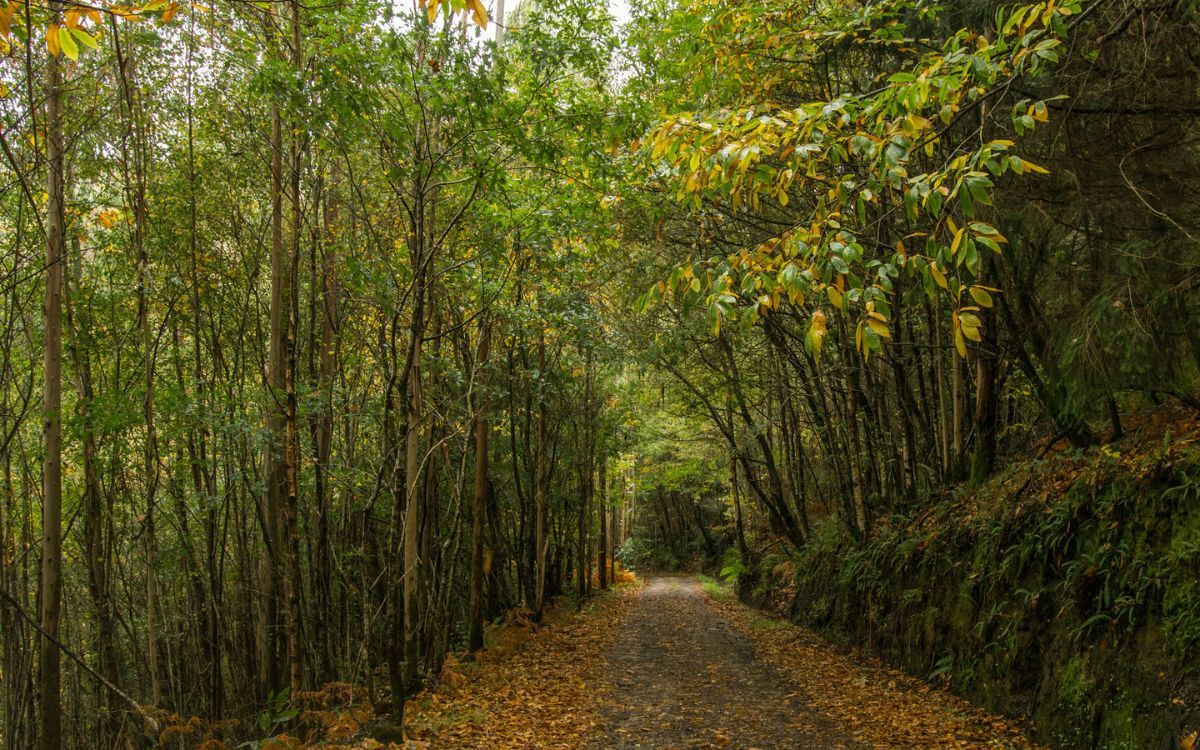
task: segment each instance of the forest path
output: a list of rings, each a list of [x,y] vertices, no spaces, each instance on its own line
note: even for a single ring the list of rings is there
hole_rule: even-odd
[[[833,750],[839,748],[919,748],[926,750],[1036,747],[1010,722],[867,656],[837,647],[810,630],[768,616],[735,600],[732,594],[690,576],[651,576],[643,583],[630,580],[576,608],[570,605],[550,608],[541,628],[509,625],[489,631],[489,647],[471,662],[449,661],[438,683],[409,703],[407,729],[416,741],[405,748],[508,750],[754,750]],[[379,742],[349,747],[379,750]]]
[[[604,712],[604,738],[595,747],[619,749],[666,748],[851,748],[868,746],[817,708],[818,698],[771,664],[756,658],[754,645],[711,605],[698,580],[690,577],[655,577],[639,592],[622,628],[622,634],[606,653],[608,679],[615,687],[614,695],[628,696],[628,702],[610,701]]]
[[[712,596],[695,577],[650,577],[634,598],[616,636],[602,653],[604,692],[593,750],[736,748],[740,750],[831,750],[842,748],[1036,748],[1016,725],[922,681],[857,653],[841,650],[808,629],[770,618],[710,586]]]

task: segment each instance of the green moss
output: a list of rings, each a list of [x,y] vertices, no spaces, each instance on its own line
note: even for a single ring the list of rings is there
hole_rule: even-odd
[[[1083,703],[1089,696],[1094,687],[1094,682],[1089,676],[1085,657],[1078,655],[1069,660],[1062,670],[1059,685],[1059,696],[1065,702],[1076,705]]]

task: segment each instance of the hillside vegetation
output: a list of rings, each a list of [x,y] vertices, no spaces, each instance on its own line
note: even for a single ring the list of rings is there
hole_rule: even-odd
[[[1200,487],[1200,426],[1194,416],[1168,423],[1160,412],[1126,438],[1095,450],[1057,452],[1046,458],[1015,464],[977,490],[951,493],[933,506],[890,516],[869,545],[853,545],[831,526],[797,555],[767,554],[738,578],[739,592],[747,599],[815,627],[840,642],[860,646],[1000,713],[1030,719],[1042,738],[1056,747],[1170,747],[1197,724],[1200,609],[1196,604],[1200,555]]]

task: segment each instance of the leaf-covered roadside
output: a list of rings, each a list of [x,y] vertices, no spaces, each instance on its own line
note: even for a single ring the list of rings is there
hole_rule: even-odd
[[[587,602],[579,611],[566,604],[548,610],[541,628],[518,616],[514,623],[489,630],[487,648],[477,654],[473,663],[450,658],[436,682],[408,702],[405,743],[393,742],[368,711],[355,714],[361,730],[339,741],[330,736],[314,739],[302,747],[330,745],[357,750],[463,748],[566,750],[583,746],[596,731],[599,707],[605,691],[594,680],[604,649],[614,640],[638,584],[626,573],[622,585]]]
[[[712,596],[712,586],[707,586],[710,604],[755,646],[756,657],[767,661],[805,686],[812,695],[820,697],[820,709],[832,720],[851,729],[854,738],[876,748],[913,747],[950,750],[982,747],[1035,749],[1042,747],[1029,740],[1018,726],[1003,718],[994,716],[955,696],[859,653],[842,653],[810,630],[781,621],[765,620],[762,614],[734,600],[731,595]]]
[[[597,712],[604,692],[596,687],[594,676],[600,664],[602,653],[619,631],[619,624],[628,609],[635,584],[628,584],[585,604],[578,613],[567,607],[555,607],[542,628],[514,627],[498,633],[497,642],[478,654],[476,664],[448,663],[437,688],[418,695],[410,704],[411,734],[431,748],[468,748],[568,750],[584,746],[597,727]]]
[[[273,719],[292,725],[285,731],[250,745],[262,750],[301,750],[309,748],[341,748],[345,750],[434,750],[440,748],[487,748],[491,750],[571,750],[587,745],[597,733],[600,706],[607,690],[596,677],[603,665],[602,655],[616,638],[638,588],[643,584],[630,573],[618,569],[615,586],[575,608],[573,601],[563,600],[546,609],[540,626],[531,621],[529,610],[514,610],[507,623],[487,627],[486,646],[469,661],[450,655],[439,675],[407,703],[404,730],[389,722],[383,698],[373,705],[364,686],[340,682],[300,694],[294,704],[300,708],[284,717],[263,713],[264,729],[280,726]],[[176,716],[163,716],[168,728],[159,740],[162,747],[185,736],[196,740],[200,750],[224,750],[230,746],[215,738],[218,727]]]

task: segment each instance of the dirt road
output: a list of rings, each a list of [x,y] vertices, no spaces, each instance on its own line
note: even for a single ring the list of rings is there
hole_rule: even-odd
[[[410,728],[417,738],[435,749],[540,750],[810,750],[918,748],[922,750],[974,750],[978,748],[1036,748],[1016,725],[866,655],[837,647],[815,633],[740,604],[730,593],[685,576],[660,576],[590,599],[581,610],[556,609],[541,629],[511,628],[500,632],[476,665],[457,665],[442,676],[442,692],[412,702]]]
[[[611,680],[616,684],[615,696],[628,696],[629,701],[610,701],[603,724],[607,735],[597,747],[620,749],[645,748],[845,748],[866,747],[816,708],[818,699],[775,667],[755,657],[753,646],[709,605],[699,582],[695,578],[663,577],[650,579],[624,622],[623,633],[607,654]]]

